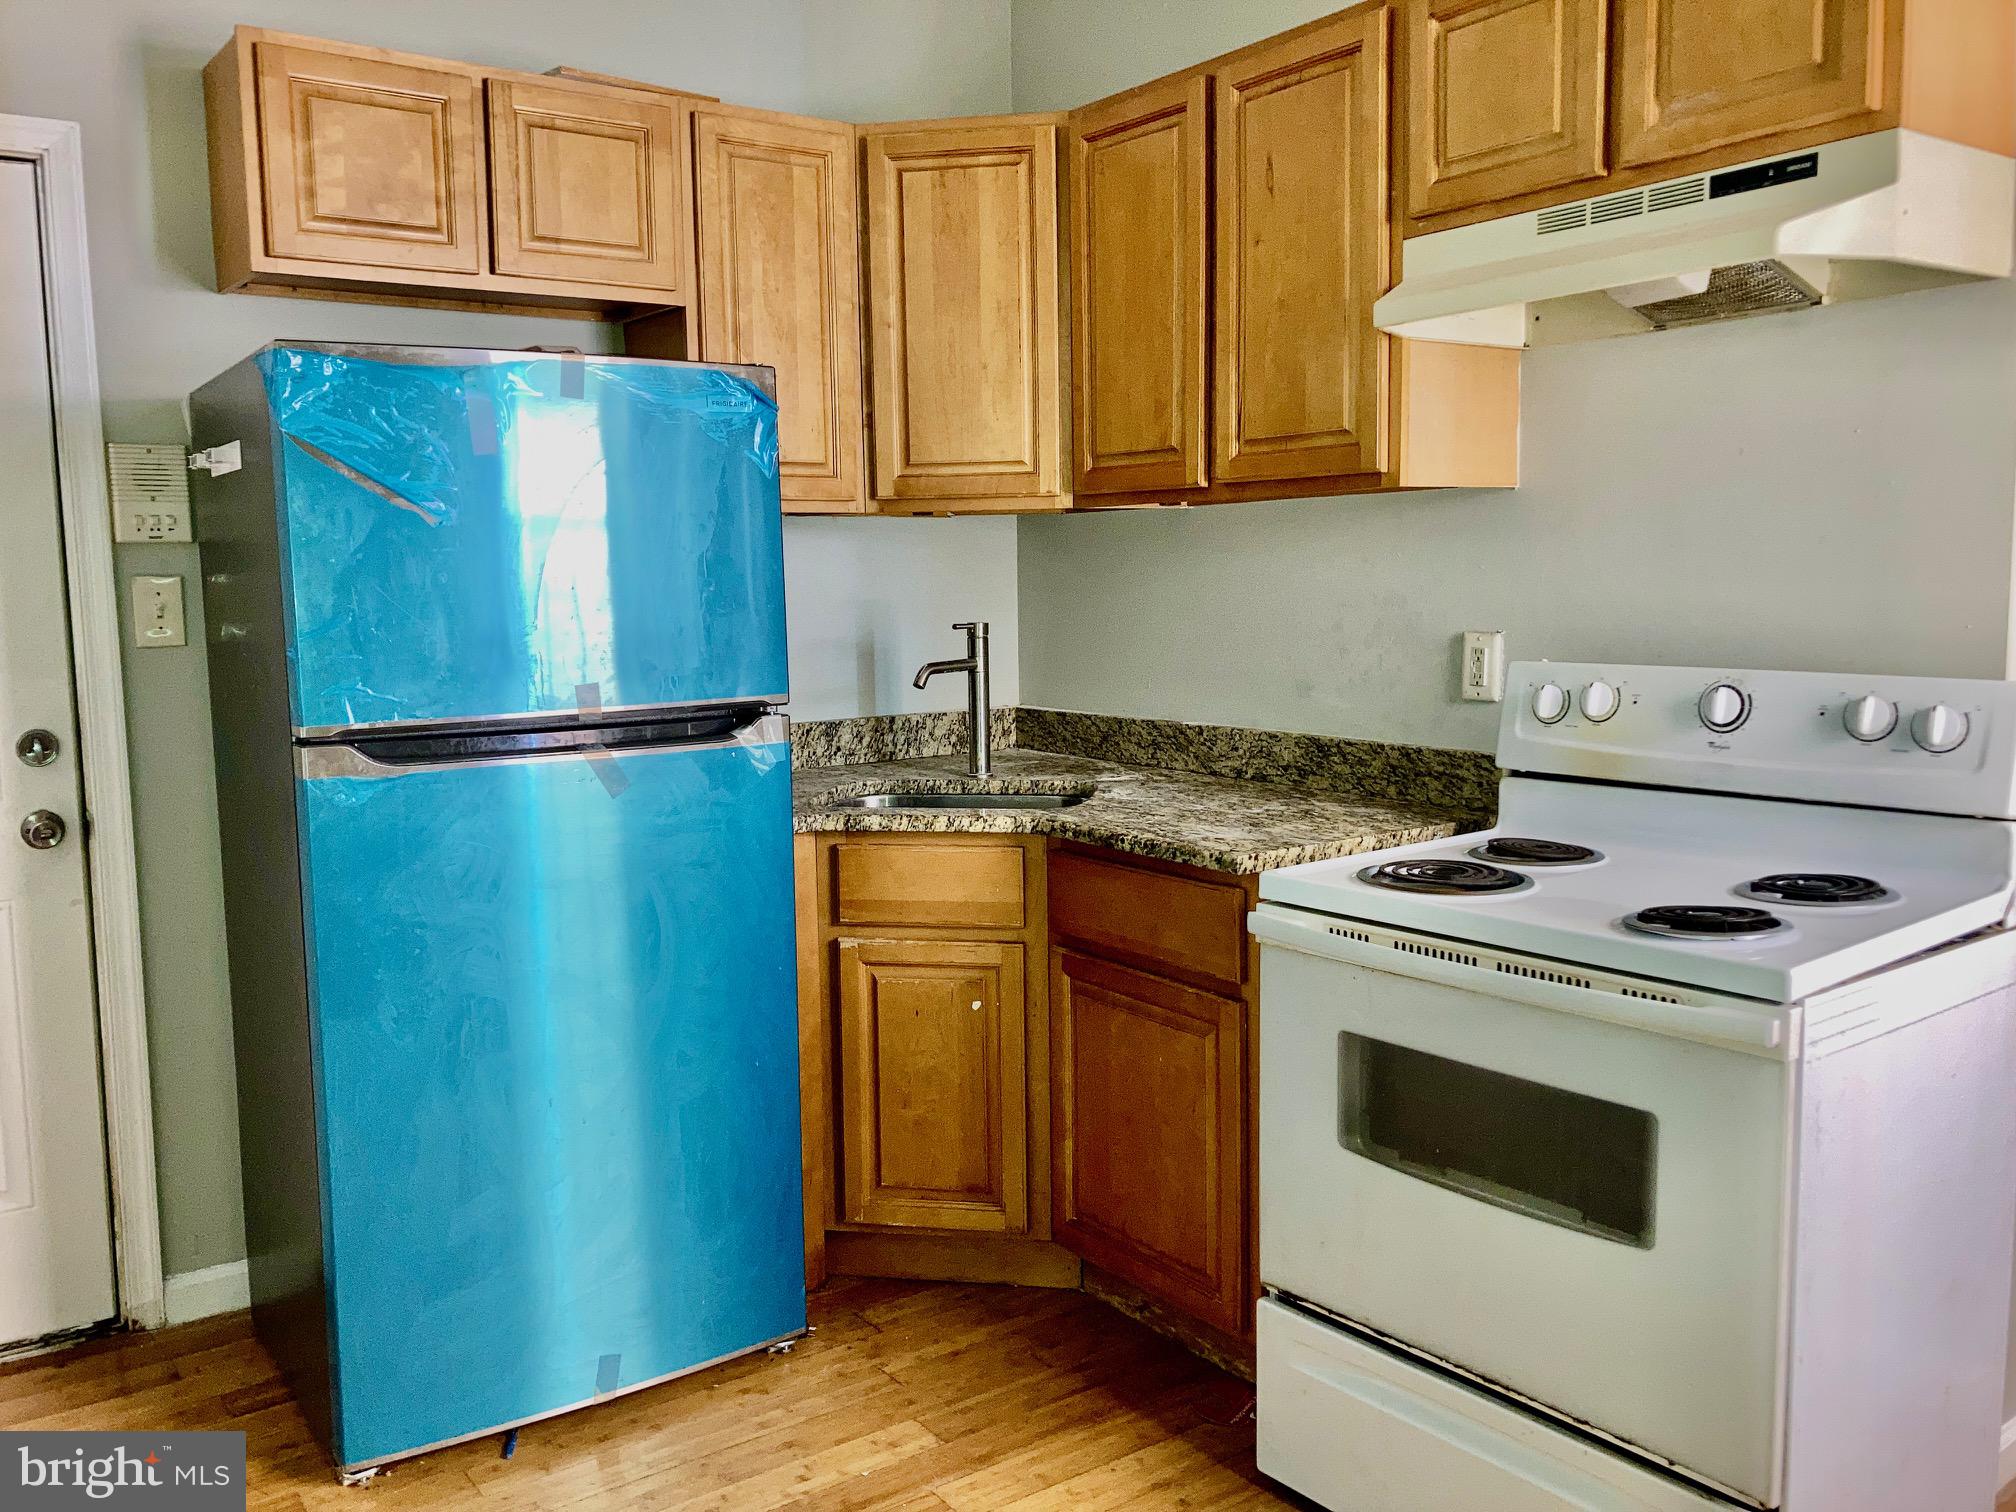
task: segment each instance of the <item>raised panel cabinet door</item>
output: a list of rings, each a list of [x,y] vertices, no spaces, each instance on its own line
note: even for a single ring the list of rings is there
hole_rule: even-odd
[[[1026,1027],[1023,948],[1013,943],[845,940],[838,943],[839,1077],[841,1088],[841,1218],[854,1224],[1010,1233],[1028,1230]]]
[[[1013,123],[864,134],[870,303],[874,488],[879,499],[1035,496],[1057,493],[1061,474],[1056,126]]]
[[[1904,0],[1616,0],[1614,70],[1618,162],[1629,167],[1680,158],[1780,132],[1817,127],[1879,112],[1883,103],[1888,10]]]
[[[580,84],[497,76],[486,80],[489,117],[494,268],[502,275],[630,287],[670,302],[684,298],[690,282],[692,210],[688,130],[690,106],[679,98]]]
[[[1461,210],[1600,177],[1605,171],[1606,36],[1608,0],[1405,0],[1399,13],[1404,53],[1409,215],[1421,217]]]
[[[331,50],[262,42],[254,46],[266,252],[274,256],[475,274],[481,269],[483,232],[481,215],[482,135],[475,77],[448,69],[436,70]]]
[[[1242,1334],[1249,1324],[1244,1258],[1246,1208],[1244,1004],[1071,952],[1053,952],[1051,1007],[1052,1187],[1056,1238],[1085,1258],[1215,1327]]]
[[[1388,342],[1373,328],[1373,305],[1387,288],[1391,253],[1388,182],[1388,16],[1384,7],[1363,7],[1273,47],[1247,52],[1217,76],[1214,169],[1217,221],[1214,480],[1267,481],[1381,472],[1386,464]]]
[[[1068,126],[1073,324],[1074,491],[1083,493],[1205,485],[1208,458],[1206,304],[1209,296],[1206,128],[1210,81],[1197,77],[1151,86],[1072,113]]]
[[[850,125],[703,106],[694,115],[700,355],[706,361],[764,364],[776,370],[779,406],[780,485],[786,512],[843,512],[863,509],[862,450],[866,440],[862,405],[855,135]]]

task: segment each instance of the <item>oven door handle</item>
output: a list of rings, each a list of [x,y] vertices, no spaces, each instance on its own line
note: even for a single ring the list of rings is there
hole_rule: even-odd
[[[1755,1008],[1666,1002],[1593,987],[1574,986],[1527,974],[1529,970],[1573,975],[1574,968],[1536,961],[1524,968],[1519,957],[1482,947],[1429,938],[1418,941],[1419,949],[1399,949],[1375,941],[1377,935],[1406,936],[1380,926],[1369,926],[1375,942],[1345,937],[1311,915],[1306,923],[1279,905],[1264,904],[1248,917],[1251,931],[1260,942],[1375,970],[1501,997],[1575,1015],[1772,1058],[1787,1059],[1794,1053],[1796,1013],[1761,1003]],[[1506,970],[1451,957],[1507,962]],[[1347,921],[1335,921],[1338,929],[1351,927]]]

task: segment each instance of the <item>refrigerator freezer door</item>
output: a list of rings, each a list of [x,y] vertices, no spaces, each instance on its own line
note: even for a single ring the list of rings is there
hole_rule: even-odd
[[[787,694],[775,403],[742,375],[706,366],[541,355],[275,346],[259,354],[272,430],[295,729],[320,732],[416,721],[470,721],[678,704],[781,701]]]
[[[730,744],[399,769],[299,781],[339,1461],[354,1467],[572,1406],[794,1334],[805,1326],[787,745]]]

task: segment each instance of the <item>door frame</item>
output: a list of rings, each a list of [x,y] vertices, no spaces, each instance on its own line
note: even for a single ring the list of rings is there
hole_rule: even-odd
[[[87,249],[80,127],[74,122],[0,114],[0,158],[29,162],[35,169],[41,217],[59,491],[82,780],[94,971],[120,1318],[133,1327],[156,1328],[166,1320],[135,844],[117,594]]]

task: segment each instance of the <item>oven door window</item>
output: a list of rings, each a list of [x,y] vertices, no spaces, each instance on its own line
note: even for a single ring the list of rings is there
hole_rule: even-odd
[[[1648,1112],[1347,1032],[1340,1035],[1340,1139],[1345,1149],[1394,1170],[1532,1218],[1625,1245],[1649,1249],[1653,1244],[1658,1120]]]

